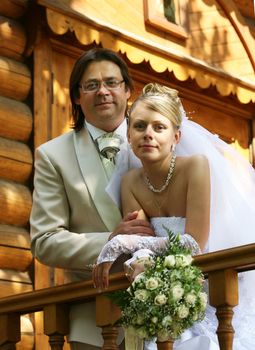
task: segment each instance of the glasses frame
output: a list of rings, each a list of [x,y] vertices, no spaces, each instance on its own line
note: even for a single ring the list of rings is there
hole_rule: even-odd
[[[114,81],[117,85],[115,87],[111,87],[107,86],[108,81],[95,81],[93,82],[98,84],[98,85],[96,89],[92,90],[86,90],[84,87],[84,85],[89,83],[90,82],[86,82],[79,84],[79,86],[82,90],[83,93],[86,94],[98,92],[101,88],[102,86],[108,90],[109,91],[115,90],[119,89],[122,83],[126,81],[124,79],[120,81],[116,79]],[[112,82],[113,80],[109,80],[110,83],[110,81]]]

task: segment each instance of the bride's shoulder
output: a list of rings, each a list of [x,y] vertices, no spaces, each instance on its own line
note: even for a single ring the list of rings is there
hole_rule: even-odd
[[[209,165],[207,157],[201,154],[195,154],[197,155],[193,155],[185,157],[180,157],[178,158],[179,162],[179,169],[185,171],[186,176],[187,175],[196,174],[196,175],[200,173],[202,174],[209,169]]]
[[[177,160],[179,164],[185,166],[183,165],[190,167],[188,166],[192,166],[207,165],[208,164],[208,160],[206,156],[202,154],[194,154],[196,155],[186,156],[182,156],[177,158]]]
[[[131,182],[131,183],[136,180],[140,178],[141,174],[141,168],[133,168],[135,169],[130,169],[128,172],[123,175],[122,180],[126,182],[127,184],[127,182]]]

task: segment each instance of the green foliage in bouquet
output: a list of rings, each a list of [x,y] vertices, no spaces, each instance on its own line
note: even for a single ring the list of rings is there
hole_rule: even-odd
[[[166,341],[170,338],[175,339],[179,337],[186,329],[192,326],[195,322],[203,319],[207,301],[207,294],[203,292],[203,275],[199,268],[192,265],[192,260],[191,251],[183,246],[181,243],[179,235],[175,235],[165,227],[169,237],[167,248],[162,252],[149,258],[145,266],[145,271],[137,276],[128,289],[124,291],[119,291],[110,295],[111,300],[119,306],[122,312],[120,323],[133,334],[141,338],[147,339],[156,338],[160,341]]]

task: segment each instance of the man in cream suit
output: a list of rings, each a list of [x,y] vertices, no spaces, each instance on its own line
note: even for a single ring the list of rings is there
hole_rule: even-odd
[[[33,203],[30,222],[31,223],[32,251],[35,257],[43,263],[50,266],[64,268],[69,281],[74,281],[91,278],[91,272],[92,266],[103,246],[109,239],[118,234],[143,234],[154,235],[147,222],[136,219],[136,213],[131,213],[122,220],[120,210],[108,195],[105,190],[109,180],[114,162],[102,155],[99,140],[107,134],[113,132],[122,143],[126,142],[126,131],[127,127],[125,116],[127,103],[133,87],[126,64],[116,53],[110,50],[97,48],[89,51],[81,56],[74,65],[70,80],[70,94],[72,106],[73,122],[73,130],[42,145],[36,150]],[[101,329],[95,327],[95,305],[91,303],[72,307],[70,315],[71,326],[69,338],[73,350],[84,350],[99,349],[102,345]]]

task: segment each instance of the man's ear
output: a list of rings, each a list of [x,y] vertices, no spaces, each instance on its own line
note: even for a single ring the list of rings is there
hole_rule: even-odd
[[[78,105],[80,105],[80,97],[75,99],[75,103]]]

